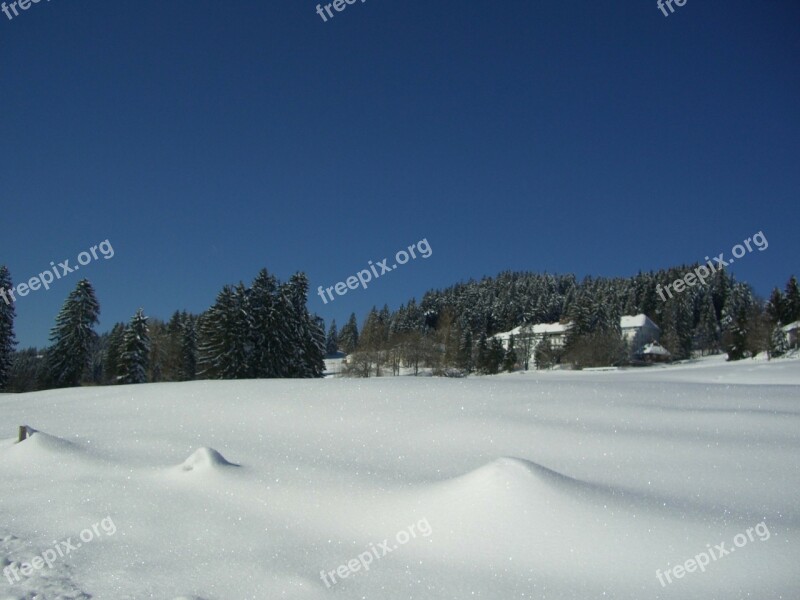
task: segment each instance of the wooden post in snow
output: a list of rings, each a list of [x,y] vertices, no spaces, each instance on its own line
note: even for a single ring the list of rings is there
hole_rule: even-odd
[[[25,425],[20,425],[19,428],[18,443],[24,441],[28,436],[28,432],[29,428]]]

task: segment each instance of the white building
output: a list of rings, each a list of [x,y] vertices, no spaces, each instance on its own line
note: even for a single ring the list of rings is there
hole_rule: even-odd
[[[789,348],[796,348],[800,347],[800,321],[796,321],[781,328],[785,335],[787,343]]]
[[[659,341],[661,333],[660,328],[648,317],[644,314],[629,316],[623,316],[620,320],[620,325],[623,338],[628,345],[632,356],[641,353],[644,346],[650,343]]]
[[[567,334],[573,323],[544,323],[531,326],[523,326],[517,327],[509,331],[496,334],[492,337],[496,338],[502,341],[504,348],[507,348],[509,338],[513,335],[517,341],[523,335],[531,335],[534,347],[545,338],[549,339],[553,348],[559,348],[564,346]]]

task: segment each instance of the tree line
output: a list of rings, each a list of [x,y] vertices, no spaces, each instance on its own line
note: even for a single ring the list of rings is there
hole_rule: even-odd
[[[308,281],[304,273],[297,273],[283,283],[263,268],[251,284],[226,285],[219,293],[213,305],[199,316],[177,310],[167,322],[146,317],[142,309],[137,310],[128,323],[116,323],[108,333],[97,335],[95,328],[99,321],[100,307],[93,285],[86,279],[79,281],[64,303],[51,330],[50,345],[46,349],[29,348],[17,352],[13,325],[15,314],[14,304],[0,303],[0,390],[18,392],[85,385],[134,384],[147,382],[286,377],[299,378],[321,377],[324,373],[325,333],[323,320],[307,311]],[[11,278],[7,268],[0,265],[0,287],[11,287]]]
[[[343,374],[364,377],[397,374],[405,367],[415,374],[425,367],[438,375],[488,374],[528,367],[532,354],[539,369],[561,364],[583,367],[625,364],[631,355],[622,338],[619,324],[621,315],[646,314],[662,329],[661,342],[677,360],[697,354],[727,353],[729,360],[739,360],[765,351],[775,357],[789,351],[781,327],[800,319],[800,286],[793,275],[782,290],[775,288],[766,302],[756,297],[750,287],[722,269],[704,285],[692,287],[663,302],[655,291],[698,265],[684,265],[625,278],[586,278],[579,282],[573,275],[508,272],[427,292],[419,303],[413,298],[394,311],[373,307],[359,327],[354,313],[339,331],[334,320],[325,335],[323,320],[307,311],[308,280],[301,272],[282,283],[263,268],[250,285],[225,285],[210,308],[198,316],[177,310],[167,322],[147,317],[140,308],[127,324],[116,323],[109,333],[96,335],[100,307],[90,282],[81,279],[57,316],[48,348],[16,351],[13,327],[14,305],[0,302],[0,391],[25,391],[78,385],[226,379],[323,376],[325,356],[339,352],[349,355]],[[572,323],[564,346],[554,348],[546,339],[535,347],[530,325],[553,322]],[[521,330],[506,349],[494,335],[520,326]],[[9,270],[0,265],[0,287],[11,288]]]
[[[800,291],[796,277],[790,276],[783,292],[776,288],[766,302],[756,297],[749,285],[736,281],[733,275],[721,269],[703,286],[691,287],[664,302],[656,293],[657,286],[670,283],[698,265],[682,266],[639,274],[629,278],[586,278],[580,282],[572,275],[509,272],[427,292],[418,304],[414,298],[394,311],[373,307],[359,328],[354,313],[339,332],[334,321],[328,331],[326,346],[329,353],[338,350],[349,355],[342,374],[363,377],[399,373],[402,366],[416,374],[423,367],[441,375],[461,375],[474,372],[489,374],[517,368],[528,369],[531,355],[540,369],[564,363],[577,368],[627,364],[632,354],[621,335],[620,318],[624,315],[646,314],[662,329],[661,342],[678,361],[696,355],[726,353],[731,361],[765,352],[777,357],[789,350],[781,327],[800,318]],[[529,327],[535,323],[572,323],[563,347],[553,347],[547,338],[537,345]],[[521,326],[521,330],[506,349],[494,335]]]

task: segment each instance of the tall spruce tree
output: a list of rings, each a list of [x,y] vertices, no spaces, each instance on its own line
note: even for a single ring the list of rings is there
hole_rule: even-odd
[[[501,369],[505,355],[505,351],[502,342],[497,337],[493,337],[489,342],[488,349],[488,354],[485,373],[490,374],[497,374]]]
[[[359,331],[355,313],[352,312],[347,322],[342,329],[339,338],[339,346],[343,352],[349,354],[355,351],[359,343]]]
[[[767,315],[773,325],[786,324],[783,320],[786,315],[785,300],[781,291],[776,286],[771,293],[770,297],[765,307]]]
[[[120,359],[123,348],[123,342],[125,330],[125,325],[122,323],[116,323],[110,332],[105,353],[103,369],[106,383],[117,383],[119,378],[120,370]]]
[[[783,331],[781,325],[777,325],[772,328],[770,335],[769,346],[770,357],[779,357],[787,353],[789,349],[788,342],[786,338],[786,335]]]
[[[197,341],[196,320],[194,316],[188,315],[182,324],[181,329],[181,362],[180,379],[183,381],[191,381],[197,378]]]
[[[268,378],[281,377],[287,371],[288,357],[291,351],[291,343],[285,321],[286,315],[285,308],[280,301],[278,280],[265,269],[261,269],[252,284],[250,296],[250,310],[252,321],[252,342],[251,375],[257,378]]]
[[[149,332],[147,323],[148,319],[140,308],[131,319],[123,334],[122,352],[120,358],[120,365],[119,384],[135,384],[146,383],[151,349]]]
[[[100,309],[91,283],[83,278],[69,295],[56,319],[55,327],[51,331],[50,341],[52,345],[48,353],[48,373],[50,381],[55,387],[77,387],[89,366],[93,344],[97,336],[94,327],[98,322]]]
[[[326,339],[326,354],[329,356],[335,355],[338,351],[339,343],[339,335],[335,319],[333,319],[329,328]]]
[[[785,292],[785,298],[783,322],[787,324],[800,320],[800,286],[796,277],[792,275],[786,285]]]
[[[489,371],[489,350],[487,338],[485,333],[481,333],[481,334],[476,347],[476,352],[475,365],[478,372],[484,374]]]
[[[731,329],[724,338],[724,349],[727,354],[727,360],[731,361],[740,360],[747,356],[748,318],[746,307],[742,306],[739,310],[738,314]]]
[[[5,291],[12,288],[12,280],[9,272],[6,266],[0,264],[0,290],[4,291],[0,302],[0,391],[4,391],[8,385],[11,374],[11,369],[14,358],[14,351],[16,343],[13,327],[15,314],[15,308],[13,302],[8,300]]]
[[[248,362],[251,343],[251,333],[249,317],[247,313],[246,298],[242,285],[235,288],[231,286],[225,286],[218,296],[214,305],[201,316],[199,326],[198,357],[202,377],[210,379],[239,379],[248,377],[250,373]]]
[[[324,326],[319,319],[311,315],[307,309],[308,279],[304,273],[298,272],[290,277],[288,281],[280,286],[279,290],[284,317],[282,321],[283,329],[289,342],[287,371],[282,376],[294,378],[307,378],[320,377],[324,374],[325,336]]]
[[[459,347],[458,358],[458,367],[467,373],[472,373],[474,369],[473,352],[473,340],[471,330],[467,329],[463,331]]]
[[[719,330],[712,300],[709,295],[707,296],[702,308],[699,322],[695,332],[695,338],[697,339],[698,347],[703,354],[710,354],[718,352],[719,348]]]

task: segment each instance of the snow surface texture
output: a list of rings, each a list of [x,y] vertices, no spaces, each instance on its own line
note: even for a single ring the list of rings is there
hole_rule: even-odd
[[[17,584],[0,577],[0,599],[200,600],[365,598],[370,599],[703,599],[800,599],[800,360],[722,362],[716,358],[691,365],[611,372],[547,372],[461,379],[409,378],[354,380],[203,382],[71,389],[0,398],[0,567],[21,564],[106,517],[114,518],[116,535],[101,535]],[[723,542],[731,550],[734,537],[764,522],[770,538],[755,540],[663,587],[656,576]],[[20,423],[39,430],[25,442],[14,444]],[[429,535],[403,533],[423,521],[430,525]],[[369,570],[352,566],[371,553]],[[322,571],[334,572],[335,582],[321,580]]]

